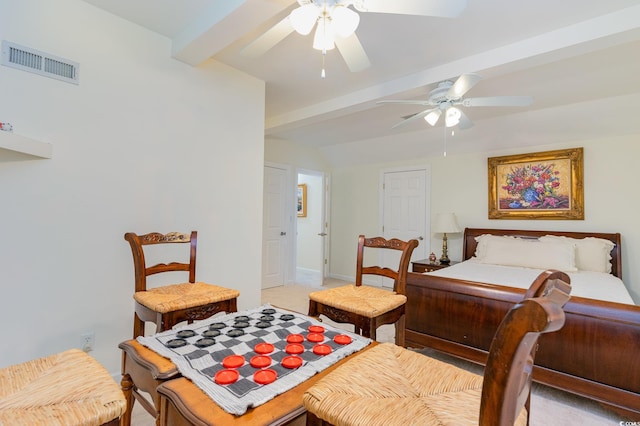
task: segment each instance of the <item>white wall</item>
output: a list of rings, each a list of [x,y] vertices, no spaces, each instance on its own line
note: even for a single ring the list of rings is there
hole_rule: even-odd
[[[54,144],[53,160],[35,159],[0,152],[1,235],[0,242],[2,301],[0,328],[5,345],[0,355],[0,367],[79,346],[81,333],[95,331],[97,349],[92,353],[113,375],[119,373],[121,353],[116,344],[131,337],[133,312],[133,270],[131,252],[123,237],[125,232],[199,231],[198,279],[240,289],[239,309],[256,306],[260,303],[261,245],[244,243],[262,234],[262,211],[264,83],[213,61],[195,68],[170,58],[170,40],[120,19],[79,0],[0,0],[0,38],[80,62],[79,86],[0,66],[0,121],[12,122],[15,133]]]
[[[266,138],[265,143],[265,150],[264,154],[266,162],[271,162],[285,164],[294,166],[298,168],[325,172],[329,172],[331,168],[329,164],[322,153],[315,148],[306,146],[301,144],[296,144],[282,139]]]
[[[431,194],[432,218],[436,213],[452,211],[456,214],[461,227],[487,227],[491,228],[609,232],[620,232],[622,236],[623,279],[636,302],[640,304],[640,263],[635,261],[640,254],[640,229],[638,225],[637,214],[640,209],[640,200],[637,181],[632,177],[640,154],[639,135],[631,135],[624,137],[578,141],[570,144],[550,144],[492,152],[449,155],[445,157],[420,158],[411,163],[388,163],[345,168],[332,171],[332,211],[331,256],[330,275],[335,276],[354,276],[356,238],[359,233],[370,234],[376,233],[378,228],[379,170],[404,164],[431,164]],[[498,156],[577,147],[584,147],[585,220],[488,220],[487,158]],[[460,260],[462,253],[462,235],[448,235],[448,255],[453,260]],[[442,241],[440,236],[432,237],[431,246],[437,255],[441,254]]]
[[[379,231],[379,171],[387,165],[368,165],[366,166],[355,166],[351,168],[334,170],[332,174],[331,195],[331,220],[330,275],[344,279],[351,277],[355,280],[358,237],[361,234],[369,236],[378,235]]]

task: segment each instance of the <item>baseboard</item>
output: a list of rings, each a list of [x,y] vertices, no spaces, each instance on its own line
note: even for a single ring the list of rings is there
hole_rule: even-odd
[[[305,273],[319,274],[322,272],[319,270],[312,269],[300,267],[296,267],[296,271],[299,271]]]

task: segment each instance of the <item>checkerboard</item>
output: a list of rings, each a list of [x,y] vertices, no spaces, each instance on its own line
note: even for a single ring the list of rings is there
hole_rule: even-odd
[[[332,327],[301,314],[283,310],[268,305],[264,305],[255,309],[213,317],[209,319],[146,337],[138,337],[139,342],[171,360],[185,377],[189,378],[227,412],[237,415],[243,415],[248,408],[257,406],[294,387],[343,358],[367,346],[372,341],[362,336]],[[272,383],[261,385],[254,380],[254,373],[260,369],[250,366],[250,359],[258,354],[254,348],[260,343],[271,343],[275,349],[267,355],[271,357],[271,366],[264,367],[277,372],[277,379]],[[286,368],[281,363],[282,359],[289,355],[285,350],[288,343],[286,339],[290,334],[301,334],[304,338],[304,352],[298,355],[303,361],[301,366],[295,369]],[[245,364],[235,369],[240,375],[234,383],[223,385],[216,383],[215,377],[218,372],[226,369],[223,365],[223,360],[230,355],[241,355],[245,357]],[[314,325],[324,327],[322,344],[330,346],[331,352],[326,355],[318,355],[312,351],[317,343],[308,341],[309,327]],[[336,343],[333,338],[338,335],[348,335],[352,342],[345,345]],[[215,343],[208,336],[218,334],[212,337]]]

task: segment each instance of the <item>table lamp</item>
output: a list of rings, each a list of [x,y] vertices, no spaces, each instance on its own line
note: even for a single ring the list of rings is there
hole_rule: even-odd
[[[450,263],[447,252],[447,233],[457,233],[461,231],[457,223],[456,216],[452,213],[440,213],[436,215],[434,226],[434,233],[443,233],[443,250],[442,255],[439,261],[440,264],[447,265]]]

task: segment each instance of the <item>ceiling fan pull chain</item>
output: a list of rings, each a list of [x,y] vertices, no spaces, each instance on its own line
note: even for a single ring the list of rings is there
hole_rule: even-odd
[[[442,156],[446,157],[447,155],[447,127],[445,126],[443,126],[444,134],[444,147],[443,152],[444,150],[444,155]]]
[[[323,80],[326,76],[325,69],[325,65],[326,49],[323,49],[322,54],[322,65],[321,78],[323,78]]]

